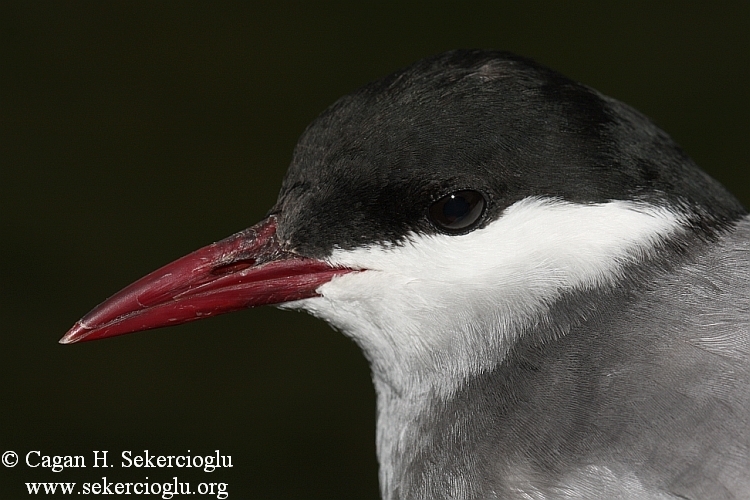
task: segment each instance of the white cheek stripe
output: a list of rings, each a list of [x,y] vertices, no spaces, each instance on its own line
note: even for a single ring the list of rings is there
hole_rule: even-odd
[[[287,307],[304,309],[322,318],[360,342],[376,369],[392,372],[437,368],[458,371],[487,368],[486,363],[496,363],[498,352],[504,354],[524,326],[537,321],[565,290],[593,287],[617,280],[625,263],[641,260],[660,242],[684,228],[684,218],[666,208],[628,201],[584,205],[549,199],[527,198],[506,209],[500,218],[481,229],[459,236],[410,234],[405,245],[371,246],[350,250],[335,250],[329,259],[332,264],[368,270],[339,277],[319,288],[320,297],[291,303]],[[399,378],[406,373],[390,373],[388,378]]]

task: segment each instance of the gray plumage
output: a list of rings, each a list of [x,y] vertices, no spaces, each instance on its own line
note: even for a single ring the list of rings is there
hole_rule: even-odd
[[[408,427],[408,448],[400,450],[393,466],[395,488],[385,498],[412,499],[462,498],[503,499],[553,498],[598,499],[750,499],[750,219],[746,218],[715,241],[704,242],[676,261],[653,262],[645,269],[630,269],[627,278],[613,288],[572,294],[556,304],[547,322],[526,333],[496,370],[467,379],[452,398],[422,400],[418,420]],[[381,403],[399,414],[413,395],[380,393]],[[381,421],[383,432],[404,432],[400,427]]]

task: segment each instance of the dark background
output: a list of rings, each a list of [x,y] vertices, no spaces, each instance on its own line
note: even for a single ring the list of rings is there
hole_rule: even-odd
[[[1,272],[0,452],[38,450],[47,455],[84,454],[89,468],[58,473],[19,465],[11,469],[0,466],[0,498],[26,498],[25,481],[95,481],[103,475],[115,481],[171,480],[229,482],[230,498],[377,498],[377,478],[374,439],[375,402],[366,362],[352,342],[307,315],[262,308],[174,328],[74,346],[58,346],[57,341],[81,315],[126,284],[176,257],[256,223],[273,203],[296,140],[308,122],[338,97],[417,59],[451,48],[500,48],[526,55],[640,109],[676,138],[701,166],[750,206],[749,132],[750,2],[611,3],[495,2],[383,3],[367,8],[348,1],[324,4],[273,2],[271,8],[244,3],[4,2],[0,8],[0,174]],[[209,474],[196,470],[92,469],[92,450],[108,450],[118,464],[121,450],[159,454],[210,453],[216,449],[232,456],[234,467]]]

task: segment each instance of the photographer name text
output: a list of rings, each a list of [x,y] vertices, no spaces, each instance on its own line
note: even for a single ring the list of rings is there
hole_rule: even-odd
[[[174,455],[156,455],[146,450],[139,452],[127,450],[121,452],[119,458],[119,467],[124,468],[156,468],[160,469],[175,468],[194,468],[201,469],[205,472],[212,472],[218,468],[233,468],[231,455],[222,455],[219,449],[208,455],[192,454],[188,449],[186,454]],[[32,450],[25,454],[25,464],[31,468],[45,468],[55,472],[60,472],[69,468],[105,468],[116,467],[118,462],[116,456],[105,450],[94,450],[88,460],[84,455],[49,455],[37,450]]]

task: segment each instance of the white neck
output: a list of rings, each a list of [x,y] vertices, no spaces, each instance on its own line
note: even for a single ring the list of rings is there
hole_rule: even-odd
[[[548,199],[527,198],[506,209],[499,219],[478,230],[459,236],[410,234],[404,244],[368,246],[349,251],[335,250],[328,260],[333,264],[367,270],[338,277],[318,288],[321,296],[285,304],[284,308],[303,309],[323,319],[358,342],[371,362],[374,374],[399,392],[420,390],[425,384],[445,394],[467,374],[489,369],[496,365],[516,339],[527,327],[544,320],[548,308],[566,291],[592,288],[615,282],[626,264],[642,260],[666,238],[683,229],[683,218],[666,208],[626,201],[584,205]]]
[[[402,244],[371,245],[353,250],[333,250],[329,263],[364,270],[338,277],[317,289],[321,296],[285,304],[285,308],[304,309],[355,339],[370,361],[378,397],[378,452],[381,464],[381,483],[384,487],[395,481],[405,443],[416,438],[411,425],[433,400],[448,398],[469,375],[485,372],[499,365],[516,339],[528,329],[545,323],[550,307],[566,292],[610,285],[618,281],[626,265],[645,259],[667,238],[684,229],[685,219],[666,208],[628,201],[584,205],[548,199],[527,198],[506,209],[500,218],[480,229],[461,236],[410,234]]]

